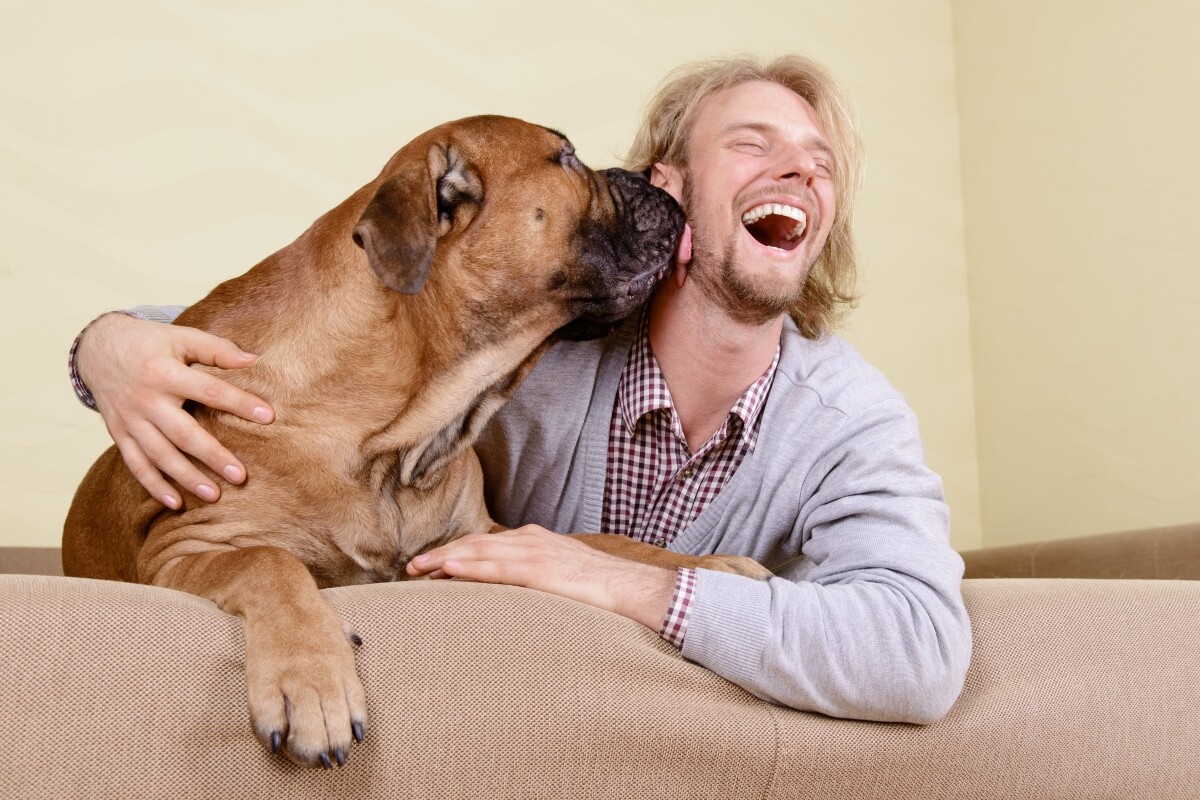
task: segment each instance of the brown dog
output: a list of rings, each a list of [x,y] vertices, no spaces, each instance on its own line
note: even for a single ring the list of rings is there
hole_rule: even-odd
[[[247,696],[254,730],[269,747],[307,765],[342,763],[353,739],[362,740],[367,711],[350,644],[356,637],[317,591],[321,587],[400,579],[410,557],[466,533],[496,529],[483,504],[481,469],[469,445],[554,339],[602,335],[644,300],[666,269],[683,226],[682,212],[668,195],[622,169],[593,172],[580,163],[566,138],[551,130],[502,117],[477,117],[438,127],[400,149],[375,180],[319,219],[297,240],[241,276],[222,284],[177,320],[231,339],[259,356],[253,367],[221,376],[273,401],[277,421],[264,427],[201,406],[190,409],[201,423],[242,458],[251,477],[241,487],[222,483],[223,500],[210,506],[183,492],[184,510],[168,511],[139,487],[111,447],[90,470],[75,496],[63,533],[63,565],[68,575],[153,583],[202,595],[245,620]],[[721,557],[689,558],[620,537],[588,535],[591,545],[669,567],[686,563],[758,574],[752,562]]]

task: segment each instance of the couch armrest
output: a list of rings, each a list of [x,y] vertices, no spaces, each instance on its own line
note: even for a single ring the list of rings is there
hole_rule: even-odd
[[[967,578],[1078,578],[1200,580],[1200,524],[1085,536],[1045,542],[980,549],[963,553]]]
[[[67,578],[0,575],[0,698],[9,746],[2,772],[4,790],[22,798],[105,797],[602,798],[885,797],[1194,798],[1200,795],[1200,685],[1195,681],[1200,583],[1124,581],[967,581],[963,588],[977,637],[965,692],[945,721],[926,727],[837,720],[771,706],[684,659],[646,628],[620,617],[563,599],[523,589],[439,581],[326,589],[328,598],[365,638],[357,658],[372,714],[366,742],[355,748],[346,767],[326,772],[300,769],[270,755],[252,738],[244,705],[241,624],[202,599],[165,589]]]

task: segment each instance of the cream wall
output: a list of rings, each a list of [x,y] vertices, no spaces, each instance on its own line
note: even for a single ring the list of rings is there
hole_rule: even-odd
[[[6,2],[0,9],[0,326],[5,356],[0,402],[0,545],[55,546],[74,486],[107,442],[100,420],[74,403],[63,367],[73,334],[102,310],[148,302],[192,302],[219,280],[238,274],[297,235],[308,223],[372,177],[398,145],[438,121],[485,111],[522,116],[565,130],[595,167],[614,163],[631,136],[641,104],[668,69],[686,60],[746,50],[768,54],[797,49],[819,58],[840,76],[859,104],[870,161],[860,212],[866,298],[852,319],[848,335],[905,392],[921,417],[931,464],[944,475],[954,515],[954,544],[969,548],[981,542],[951,10],[946,2],[769,2],[734,4],[698,2],[593,2],[321,3],[172,0],[161,2]]]
[[[1200,6],[1193,2],[1091,3],[1016,0],[1008,3],[954,2],[963,155],[964,189],[985,540],[990,545],[1200,521],[1200,156]]]

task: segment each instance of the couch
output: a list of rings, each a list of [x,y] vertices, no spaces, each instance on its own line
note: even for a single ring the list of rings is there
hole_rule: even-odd
[[[415,582],[325,590],[330,600],[365,638],[357,658],[371,713],[366,742],[355,747],[345,768],[303,770],[269,754],[250,734],[244,696],[240,622],[201,599],[170,590],[40,574],[0,574],[0,708],[9,747],[0,762],[0,797],[7,798],[796,798],[1189,798],[1200,796],[1200,533],[1200,525],[967,553],[963,590],[974,628],[974,655],[962,696],[945,720],[926,726],[839,720],[768,705],[679,655],[649,630],[618,616],[530,590],[455,582]],[[0,572],[55,572],[54,551],[0,549]]]

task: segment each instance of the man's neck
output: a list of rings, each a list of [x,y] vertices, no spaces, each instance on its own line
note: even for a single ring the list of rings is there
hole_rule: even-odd
[[[778,346],[783,323],[782,315],[764,326],[737,322],[707,301],[691,286],[680,287],[669,277],[651,299],[649,333],[651,347],[669,389],[690,451],[695,452],[720,428],[738,399],[770,367]]]

